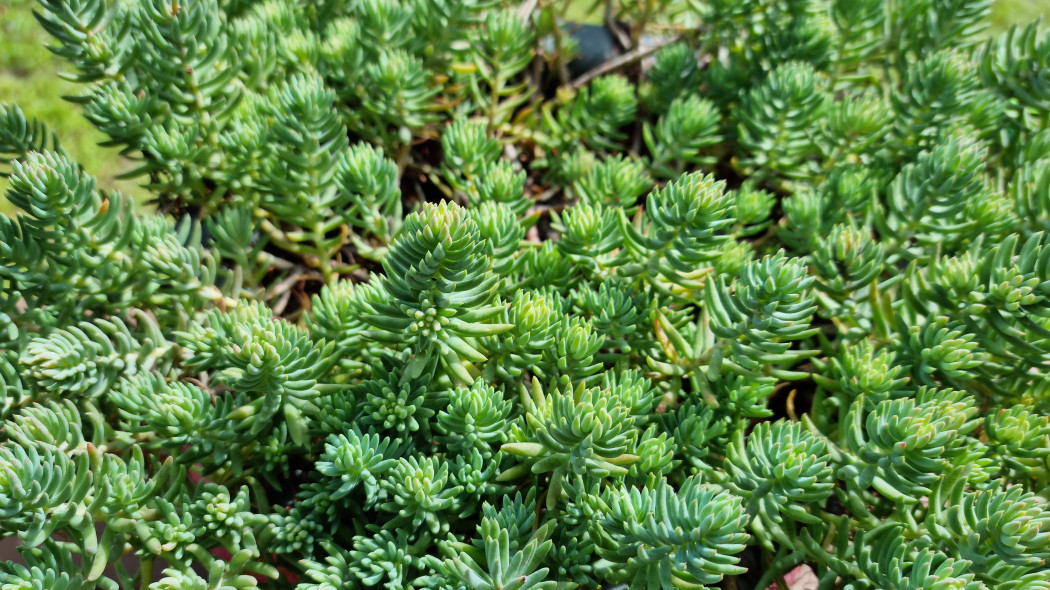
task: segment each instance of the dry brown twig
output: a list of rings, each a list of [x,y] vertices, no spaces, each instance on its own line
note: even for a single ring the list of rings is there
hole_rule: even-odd
[[[606,74],[624,66],[637,62],[654,53],[664,47],[683,39],[681,35],[659,40],[651,45],[639,47],[631,51],[615,57],[588,71],[572,81],[571,86],[575,89],[580,89],[596,77]]]

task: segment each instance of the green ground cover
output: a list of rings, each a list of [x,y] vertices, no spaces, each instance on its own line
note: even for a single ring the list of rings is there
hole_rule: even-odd
[[[77,85],[59,78],[60,73],[69,70],[61,60],[45,48],[50,39],[31,13],[36,0],[0,0],[0,102],[16,103],[30,116],[37,117],[56,130],[62,143],[76,159],[98,178],[103,187],[122,191],[127,194],[144,195],[134,181],[119,181],[115,177],[130,167],[115,149],[100,148],[97,144],[106,138],[81,116],[78,106],[61,98],[78,91]],[[8,205],[6,200],[0,199],[0,212],[6,212]],[[7,182],[0,177],[0,190]]]
[[[0,102],[18,103],[28,115],[37,117],[57,131],[61,140],[70,153],[98,178],[103,187],[138,196],[144,194],[133,181],[120,181],[116,177],[131,166],[113,149],[101,148],[96,144],[105,138],[81,116],[77,107],[61,97],[76,91],[76,85],[58,78],[65,69],[63,62],[46,49],[48,37],[31,13],[36,0],[0,0]],[[1005,30],[1014,23],[1024,24],[1041,17],[1050,17],[1050,0],[996,0],[991,18],[992,30]],[[7,202],[0,199],[0,213],[8,210]],[[0,191],[6,182],[0,178]]]

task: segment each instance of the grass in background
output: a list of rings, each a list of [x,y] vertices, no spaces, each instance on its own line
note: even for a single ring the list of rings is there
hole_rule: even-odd
[[[1015,24],[1024,26],[1040,18],[1050,22],[1050,0],[996,0],[993,5],[991,20],[992,29],[997,32],[1005,31]]]
[[[111,190],[117,190],[141,200],[147,195],[134,181],[118,180],[114,177],[131,168],[130,163],[119,155],[119,150],[112,148],[103,148],[96,145],[106,137],[81,116],[79,107],[63,99],[62,95],[74,95],[83,90],[79,85],[60,78],[58,73],[73,70],[46,48],[51,39],[34,17],[32,11],[36,4],[36,0],[0,0],[0,102],[18,104],[29,117],[36,117],[57,132],[60,142],[87,171],[97,177],[102,187]],[[6,199],[0,198],[0,215],[10,211],[10,206]],[[0,178],[0,195],[6,188],[6,179]]]
[[[50,40],[31,13],[36,0],[0,0],[0,102],[16,103],[30,116],[35,116],[55,130],[64,146],[89,172],[97,177],[102,188],[124,192],[141,200],[146,193],[132,181],[119,181],[115,177],[131,166],[115,149],[97,146],[105,137],[81,116],[77,106],[62,99],[63,95],[75,94],[80,90],[76,84],[60,79],[57,73],[71,69],[45,48]],[[1015,23],[1023,25],[1042,17],[1050,20],[1050,0],[995,0],[991,19],[992,30],[996,32],[1005,30]],[[0,214],[9,212],[9,203],[0,198]],[[0,193],[6,188],[6,181],[0,177]],[[592,5],[594,0],[580,0],[580,4]]]

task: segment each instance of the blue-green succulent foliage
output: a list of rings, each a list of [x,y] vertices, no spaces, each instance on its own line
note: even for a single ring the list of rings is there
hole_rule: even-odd
[[[82,91],[71,99],[136,164],[130,173],[155,197],[152,212],[100,187],[46,127],[13,105],[0,105],[0,166],[16,216],[0,218],[0,533],[18,538],[22,561],[0,564],[0,587],[44,589],[357,589],[766,588],[800,565],[812,567],[823,590],[954,588],[985,590],[1050,589],[1050,37],[1038,23],[991,38],[983,31],[989,0],[606,1],[622,56],[582,76],[573,57],[586,37],[565,21],[566,3],[482,0],[40,0],[37,15]]]

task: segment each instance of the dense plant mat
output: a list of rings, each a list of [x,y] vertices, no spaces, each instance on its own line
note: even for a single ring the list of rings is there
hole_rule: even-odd
[[[985,38],[986,0],[750,0],[615,2],[596,7],[606,23],[581,27],[566,19],[567,3],[440,0],[40,0],[39,19],[79,85],[83,114],[129,157],[158,209],[139,215],[126,197],[100,189],[45,126],[12,105],[0,106],[0,165],[17,218],[0,217],[0,532],[18,537],[23,561],[0,564],[0,587],[40,589],[439,588],[765,588],[802,564],[814,570],[822,589],[1050,589],[1050,417],[1050,38],[1036,25]]]

